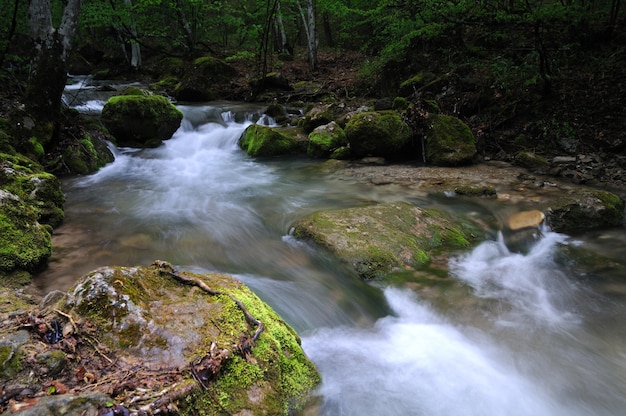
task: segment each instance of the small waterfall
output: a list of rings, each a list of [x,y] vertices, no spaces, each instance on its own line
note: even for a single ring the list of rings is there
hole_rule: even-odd
[[[303,346],[319,368],[324,377],[318,393],[325,399],[320,412],[325,415],[366,415],[389,416],[405,415],[444,416],[460,415],[479,416],[525,416],[584,415],[573,406],[556,402],[542,387],[518,372],[510,363],[514,361],[508,354],[494,346],[487,337],[482,335],[471,338],[432,311],[408,292],[387,288],[384,295],[395,315],[382,318],[371,329],[337,328],[319,330],[303,338]]]
[[[569,300],[576,297],[578,289],[555,262],[555,252],[559,245],[566,244],[568,240],[567,236],[553,232],[544,227],[538,239],[526,254],[509,251],[500,232],[496,241],[488,241],[481,244],[470,253],[454,259],[450,263],[450,274],[471,286],[476,296],[496,301],[500,314],[496,316],[501,324],[519,325],[525,322],[530,322],[534,325],[560,326],[579,323],[579,318]]]

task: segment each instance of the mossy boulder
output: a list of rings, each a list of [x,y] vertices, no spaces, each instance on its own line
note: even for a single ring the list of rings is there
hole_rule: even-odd
[[[108,377],[91,386],[87,384],[79,387],[81,391],[106,391],[124,388],[124,394],[116,399],[130,409],[151,404],[144,402],[133,405],[133,396],[149,396],[144,390],[133,391],[133,384],[140,388],[147,377],[150,381],[149,389],[156,393],[167,391],[181,415],[212,414],[288,415],[301,408],[308,399],[309,392],[321,380],[317,370],[304,354],[298,334],[246,286],[231,276],[219,274],[196,274],[178,271],[165,262],[157,261],[149,267],[100,268],[86,275],[61,299],[46,310],[63,312],[56,317],[65,323],[67,316],[73,316],[74,325],[68,321],[63,332],[72,332],[66,338],[80,338],[83,322],[89,322],[88,333],[91,345],[98,345],[96,357],[87,364],[78,360],[68,361],[67,366],[90,366],[104,355],[115,358],[104,361]],[[77,369],[71,368],[65,372],[71,377]],[[157,402],[160,395],[154,394],[151,402]]]
[[[86,174],[94,172],[109,163],[114,161],[114,156],[108,148],[105,141],[97,136],[103,132],[84,132],[83,137],[69,143],[63,148],[61,157],[62,161],[63,173],[80,174]]]
[[[38,223],[38,212],[13,193],[0,189],[0,276],[5,284],[12,285],[26,283],[25,279],[30,278],[29,274],[39,270],[45,265],[52,252],[50,229]]]
[[[418,270],[430,264],[432,254],[469,248],[482,234],[478,227],[471,222],[455,218],[441,211],[433,209],[423,209],[404,202],[395,202],[354,208],[320,211],[299,220],[294,224],[294,237],[313,241],[349,263],[363,279],[369,279],[383,277],[392,272],[407,270]]]
[[[317,127],[328,124],[338,118],[341,112],[336,104],[320,104],[312,107],[306,111],[300,122],[300,125],[307,134],[311,133]]]
[[[312,157],[319,158],[327,158],[336,151],[348,144],[345,133],[342,128],[338,126],[334,121],[330,123],[316,128],[308,135],[308,143],[307,154]]]
[[[557,199],[556,201],[552,203],[547,213],[547,221],[553,230],[564,233],[590,230],[599,228],[621,226],[624,222],[624,211],[625,205],[623,200],[617,195],[610,192],[586,188],[577,188],[570,193]]]
[[[462,121],[456,117],[439,114],[431,114],[429,117],[430,128],[426,130],[426,159],[430,164],[440,166],[453,166],[466,165],[472,163],[477,153],[475,139],[469,127]]]
[[[28,206],[34,213],[38,222],[53,227],[58,226],[64,218],[64,206],[65,198],[58,178],[51,174],[44,172],[42,167],[28,159],[4,154],[0,154],[0,160],[3,164],[0,168],[0,188],[18,197],[22,203]]]
[[[211,101],[224,98],[230,94],[232,89],[231,82],[237,75],[237,71],[225,62],[219,59],[211,57],[202,57],[195,60],[187,71],[181,78],[179,83],[174,90],[174,95],[178,100],[194,102]]]
[[[277,129],[256,124],[252,124],[244,131],[239,140],[239,145],[248,155],[256,157],[263,157],[274,156],[298,153],[303,151],[303,146],[301,141],[296,137],[297,133],[296,129]]]
[[[516,154],[514,159],[516,164],[523,167],[533,170],[538,171],[547,171],[550,167],[550,163],[543,157],[534,153],[525,151],[521,151]]]
[[[378,112],[366,112],[353,115],[346,125],[345,130],[346,137],[353,155],[357,157],[376,156],[384,157],[395,156],[409,143],[411,136],[411,129],[400,117],[398,113],[394,111],[382,111]]]
[[[157,147],[162,141],[170,138],[179,127],[183,117],[183,113],[166,98],[161,96],[127,95],[113,96],[107,101],[102,111],[102,122],[115,138],[119,146],[138,147]]]

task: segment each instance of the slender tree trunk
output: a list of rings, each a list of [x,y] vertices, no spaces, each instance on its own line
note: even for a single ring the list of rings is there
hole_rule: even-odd
[[[130,65],[134,70],[138,70],[141,66],[142,62],[140,45],[137,40],[137,34],[134,22],[131,22],[130,26],[128,29],[130,33],[129,40],[131,51]],[[125,3],[129,10],[132,8],[132,0],[125,0]]]
[[[302,19],[307,40],[307,52],[309,67],[313,70],[317,70],[317,56],[318,40],[315,16],[315,0],[306,0],[306,11],[302,6],[301,1],[297,0],[296,3]]]
[[[289,48],[287,37],[284,26],[281,13],[280,6],[280,1],[276,1],[276,8],[274,20],[275,20],[275,28],[276,32],[275,36],[276,40],[275,50],[280,53],[290,53]]]
[[[60,25],[55,29],[52,24],[50,0],[30,0],[29,13],[31,36],[36,52],[35,61],[33,67],[35,68],[26,91],[26,104],[30,113],[37,118],[34,123],[47,127],[39,131],[45,131],[44,137],[37,137],[44,144],[50,140],[53,133],[49,126],[54,125],[59,120],[62,106],[62,96],[67,78],[67,59],[77,27],[81,4],[81,0],[67,0]]]
[[[188,19],[184,11],[183,6],[183,0],[176,0],[176,9],[178,14],[179,22],[185,34],[186,39],[190,57],[193,57],[196,46],[196,38]]]

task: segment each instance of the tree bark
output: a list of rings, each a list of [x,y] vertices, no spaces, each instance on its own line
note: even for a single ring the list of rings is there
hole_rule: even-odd
[[[310,70],[317,70],[317,56],[318,40],[315,16],[315,0],[306,0],[306,10],[302,9],[301,0],[297,0],[296,3],[303,21],[304,28],[307,40],[307,54]]]
[[[27,88],[25,102],[30,113],[38,119],[34,121],[38,124],[56,124],[60,117],[63,91],[67,80],[67,60],[78,24],[81,5],[81,0],[68,0],[65,6],[61,22],[58,28],[54,28],[52,24],[50,0],[31,0],[29,7],[29,17],[31,37],[36,53],[33,72]],[[44,144],[52,137],[39,137],[40,141]]]

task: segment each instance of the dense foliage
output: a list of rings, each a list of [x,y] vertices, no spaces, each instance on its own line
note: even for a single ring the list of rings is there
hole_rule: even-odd
[[[531,53],[535,61],[541,65],[527,81],[538,75],[547,82],[552,70],[547,54],[549,49],[568,48],[567,44],[545,44],[559,33],[578,33],[581,37],[592,34],[610,37],[618,24],[621,1],[617,0],[522,0],[449,1],[437,0],[230,0],[219,1],[187,0],[83,0],[77,46],[90,46],[101,52],[130,54],[129,45],[136,42],[146,51],[155,50],[170,55],[191,57],[208,53],[231,59],[258,57],[259,50],[268,39],[276,50],[285,50],[284,40],[289,51],[306,46],[307,24],[317,24],[316,34],[322,47],[335,47],[363,51],[372,57],[366,70],[372,72],[382,71],[387,64],[402,62],[427,41],[443,36],[452,37],[471,48],[478,40],[483,47],[507,49]],[[0,11],[0,60],[19,64],[23,49],[11,48],[28,35],[28,2],[24,0],[5,0]],[[63,6],[62,0],[50,0],[54,19],[59,19]],[[303,12],[309,6],[314,12],[315,22],[307,22]]]

